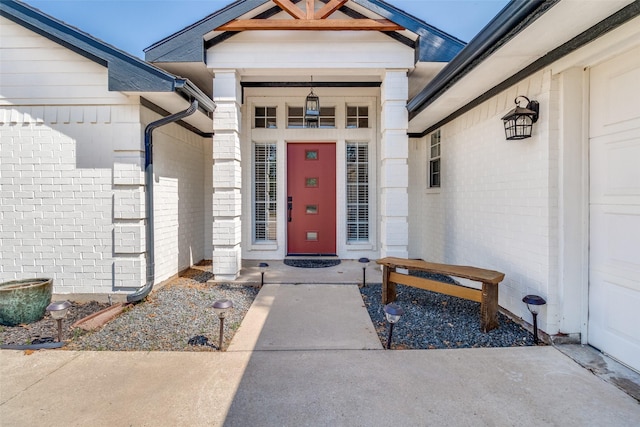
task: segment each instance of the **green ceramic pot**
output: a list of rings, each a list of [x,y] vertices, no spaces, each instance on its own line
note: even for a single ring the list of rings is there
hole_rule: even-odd
[[[10,326],[31,323],[43,319],[47,305],[51,302],[53,284],[53,279],[38,278],[32,279],[18,280],[0,283],[0,324]]]

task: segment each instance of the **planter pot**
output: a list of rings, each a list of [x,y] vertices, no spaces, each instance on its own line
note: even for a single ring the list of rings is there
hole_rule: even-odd
[[[47,305],[51,302],[53,283],[53,279],[37,278],[39,279],[32,279],[18,280],[0,283],[0,324],[10,326],[30,323],[43,319]]]

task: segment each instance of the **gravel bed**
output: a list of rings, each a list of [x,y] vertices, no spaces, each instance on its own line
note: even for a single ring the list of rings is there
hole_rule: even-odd
[[[136,305],[128,310],[96,332],[81,336],[68,345],[67,349],[84,350],[134,351],[218,351],[219,320],[211,307],[216,300],[230,299],[235,307],[228,313],[224,323],[223,349],[227,347],[258,292],[258,289],[248,285],[232,284],[206,284],[212,274],[202,270],[192,269],[184,276],[179,278],[150,295],[145,302]]]
[[[504,314],[499,313],[499,327],[487,333],[480,332],[480,304],[475,302],[403,285],[397,285],[397,304],[403,308],[405,313],[394,327],[391,347],[397,349],[430,349],[534,346],[532,334]],[[370,284],[360,290],[367,309],[383,345],[386,345],[388,337],[388,328],[381,301],[382,284]],[[417,272],[413,275],[433,278],[443,281],[456,282],[446,276],[442,277]]]
[[[148,351],[218,351],[219,320],[211,307],[217,299],[230,299],[235,307],[226,316],[224,327],[223,349],[227,347],[258,292],[257,288],[248,285],[228,284],[208,284],[207,280],[213,278],[206,265],[193,267],[180,277],[158,290],[151,293],[144,301],[133,306],[95,332],[86,332],[80,329],[70,330],[71,325],[76,321],[109,306],[93,302],[85,304],[74,303],[67,318],[63,321],[63,339],[67,340],[66,350]],[[30,344],[53,341],[57,334],[57,324],[48,315],[43,319],[32,324],[13,327],[1,326],[1,344]]]
[[[234,284],[207,284],[212,277],[207,266],[193,267],[180,277],[148,296],[144,302],[134,305],[96,332],[85,332],[79,329],[70,330],[71,325],[76,321],[108,306],[95,302],[81,304],[73,303],[68,316],[63,322],[63,338],[69,341],[65,349],[78,350],[145,351],[218,351],[219,320],[210,307],[215,300],[230,299],[235,305],[225,320],[223,349],[227,347],[260,289],[248,285]],[[534,346],[532,334],[503,314],[499,313],[500,327],[485,334],[480,331],[480,304],[470,301],[402,285],[397,285],[397,302],[406,312],[394,327],[392,349],[423,349]],[[53,341],[57,334],[56,322],[47,315],[41,321],[13,327],[0,326],[0,344],[33,344]],[[386,344],[388,329],[381,302],[381,284],[369,284],[360,290],[367,309],[383,345]],[[449,277],[416,272],[412,274],[452,283],[457,283]]]
[[[44,318],[38,321],[32,323],[13,326],[0,326],[0,345],[23,345],[38,344],[56,341],[58,333],[56,320],[52,319],[47,311]],[[82,303],[72,302],[67,315],[62,322],[63,340],[69,338],[69,332],[72,324],[81,319],[103,309],[108,307],[110,304],[93,302]]]

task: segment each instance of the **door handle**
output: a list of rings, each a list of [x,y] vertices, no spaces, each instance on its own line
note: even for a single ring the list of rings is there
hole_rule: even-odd
[[[292,215],[293,203],[293,199],[290,195],[288,198],[288,222],[292,222]]]

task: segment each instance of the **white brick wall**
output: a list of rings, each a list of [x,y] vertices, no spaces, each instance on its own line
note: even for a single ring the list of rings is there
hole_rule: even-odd
[[[54,278],[54,293],[102,293],[113,292],[114,278],[113,210],[112,151],[113,138],[126,137],[131,128],[130,123],[114,122],[114,113],[124,107],[114,106],[100,109],[100,116],[92,115],[97,106],[48,106],[44,107],[3,107],[0,111],[0,241],[0,279],[5,280],[41,276]],[[130,109],[125,105],[123,114],[117,114],[122,120]],[[140,286],[139,280],[126,286]],[[88,118],[94,122],[76,122]]]
[[[506,275],[500,286],[500,306],[530,321],[530,315],[521,300],[524,295],[533,293],[547,297],[555,294],[557,287],[557,147],[553,134],[557,132],[557,124],[549,118],[553,91],[550,70],[538,73],[447,124],[441,129],[442,141],[441,145],[442,185],[440,189],[427,189],[428,153],[429,137],[411,141],[409,158],[410,204],[409,255],[431,261],[475,266],[503,271]],[[525,95],[541,103],[540,119],[534,126],[534,137],[520,141],[506,141],[501,118],[512,107],[515,95]],[[552,305],[545,308],[540,317],[542,328],[551,334],[558,330],[557,316]]]
[[[154,173],[155,269],[155,283],[161,282],[205,258],[205,186],[204,182],[205,170],[205,145],[211,142],[175,124],[170,124],[156,129],[153,134]],[[142,121],[147,124],[160,118],[160,116],[146,109],[142,109]]]

